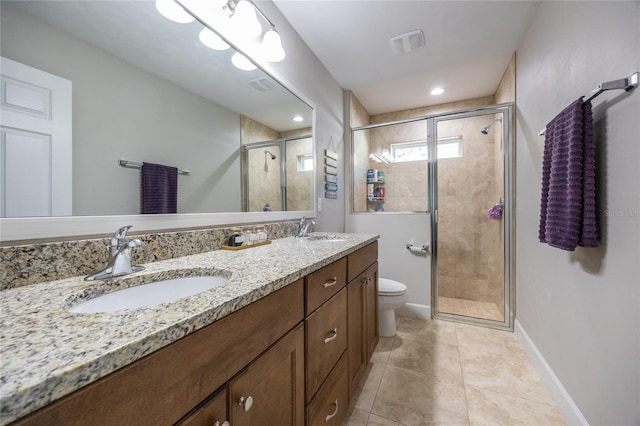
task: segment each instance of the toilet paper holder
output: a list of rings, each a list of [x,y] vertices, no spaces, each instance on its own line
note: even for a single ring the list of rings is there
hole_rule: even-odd
[[[413,253],[429,253],[429,245],[425,245],[419,246],[410,243],[406,244],[406,249]]]

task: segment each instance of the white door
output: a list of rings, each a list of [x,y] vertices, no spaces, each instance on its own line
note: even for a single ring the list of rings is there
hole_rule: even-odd
[[[72,215],[72,85],[70,81],[2,57],[1,61],[0,132],[0,217],[59,216]]]

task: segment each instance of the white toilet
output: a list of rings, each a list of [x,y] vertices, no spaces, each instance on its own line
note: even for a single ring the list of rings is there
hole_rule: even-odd
[[[379,278],[378,282],[379,308],[379,335],[382,337],[390,337],[395,335],[397,331],[396,326],[395,313],[395,309],[402,307],[407,301],[407,289],[406,285],[396,281],[384,278]]]

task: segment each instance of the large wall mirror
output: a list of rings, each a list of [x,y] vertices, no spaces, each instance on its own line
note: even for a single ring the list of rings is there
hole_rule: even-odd
[[[167,20],[157,12],[153,1],[22,1],[1,2],[2,108],[2,218],[15,218],[41,216],[88,216],[137,215],[141,213],[140,171],[135,163],[147,162],[174,166],[189,173],[178,176],[178,213],[197,214],[261,211],[266,204],[273,211],[283,210],[312,211],[314,203],[313,171],[287,166],[302,161],[313,165],[312,108],[260,69],[240,70],[231,63],[232,48],[220,51],[208,47],[200,41],[201,23],[180,24]],[[57,150],[38,129],[20,128],[25,120],[40,120],[39,114],[60,119],[59,108],[64,110],[65,89],[71,100],[70,117],[62,117],[72,129],[72,144]],[[297,192],[296,202],[282,203],[280,198],[248,201],[249,189],[258,187],[261,181],[271,179],[270,172],[287,173],[286,183]],[[71,82],[69,86],[51,89],[31,78],[31,68]],[[249,149],[267,143],[279,144],[276,160],[261,150]],[[260,153],[254,172],[243,171],[251,152]],[[48,179],[52,180],[25,192],[20,183]],[[53,188],[49,198],[41,194],[43,186]],[[5,118],[20,113],[25,117],[6,122]],[[295,142],[295,148],[288,149],[283,141]],[[123,167],[118,160],[132,162]],[[20,199],[29,201],[15,206]]]

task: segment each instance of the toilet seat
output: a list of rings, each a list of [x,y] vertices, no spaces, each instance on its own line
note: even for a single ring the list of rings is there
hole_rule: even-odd
[[[406,285],[396,281],[384,278],[379,278],[378,283],[378,294],[381,296],[399,296],[403,295],[407,293],[407,289]]]

